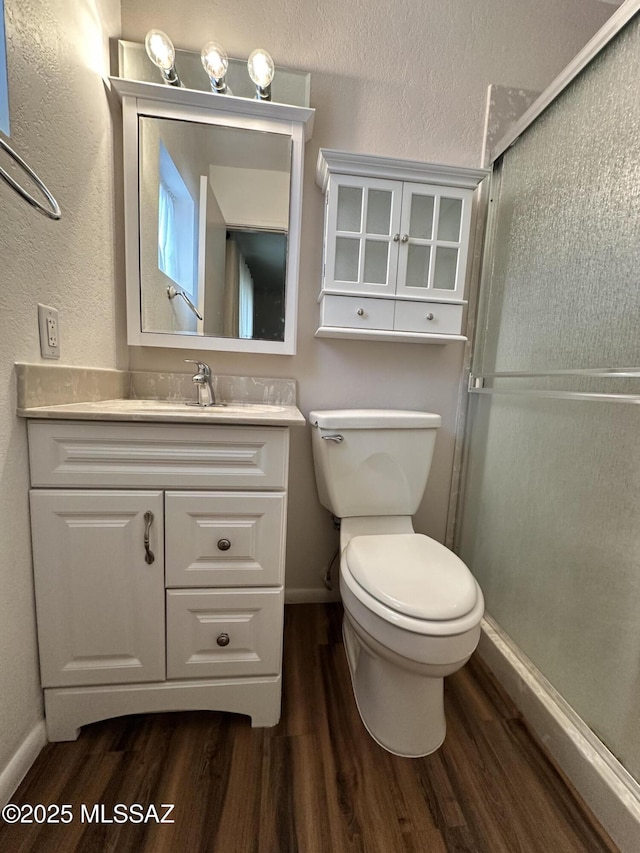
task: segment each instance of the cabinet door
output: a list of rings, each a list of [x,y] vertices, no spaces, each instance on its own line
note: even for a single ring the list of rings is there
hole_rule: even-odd
[[[45,687],[106,684],[163,680],[165,676],[164,611],[163,497],[161,491],[32,490],[30,494],[37,616],[42,682]],[[145,536],[148,532],[149,545],[145,548]]]
[[[374,295],[393,294],[396,280],[402,184],[394,181],[341,175],[337,175],[330,178],[327,196],[324,284],[325,289]]]
[[[426,299],[433,297],[462,300],[464,290],[467,250],[470,226],[471,190],[425,184],[406,183],[403,188],[400,248],[398,263],[398,281],[396,293]]]

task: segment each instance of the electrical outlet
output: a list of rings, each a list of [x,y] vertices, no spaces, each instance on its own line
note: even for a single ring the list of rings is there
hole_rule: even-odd
[[[58,310],[52,307],[41,304],[38,304],[38,316],[41,354],[44,358],[52,358],[56,359],[60,358],[60,346],[58,322]]]

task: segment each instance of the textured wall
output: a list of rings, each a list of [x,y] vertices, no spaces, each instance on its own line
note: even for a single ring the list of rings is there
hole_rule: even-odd
[[[101,76],[107,36],[118,34],[120,9],[117,0],[80,0],[54,3],[43,0],[5,0],[12,143],[49,186],[61,205],[64,217],[58,222],[44,218],[0,181],[0,376],[0,773],[41,715],[33,600],[28,512],[28,475],[25,423],[15,417],[14,361],[40,362],[36,305],[41,301],[59,308],[62,363],[107,367],[126,366],[120,287],[114,286],[121,263],[116,259],[122,248],[114,226],[114,178],[112,124]]]
[[[246,57],[258,45],[270,50],[276,63],[312,72],[311,104],[317,109],[315,128],[306,153],[297,356],[289,357],[212,353],[209,358],[215,372],[295,377],[298,381],[300,407],[306,415],[311,408],[356,406],[422,408],[439,412],[443,418],[426,498],[416,520],[417,529],[441,539],[445,534],[462,345],[439,346],[318,340],[313,337],[317,324],[322,242],[322,196],[313,179],[319,146],[469,166],[480,164],[487,86],[491,83],[542,90],[612,13],[612,7],[590,0],[543,1],[533,4],[520,0],[459,0],[455,3],[420,0],[325,2],[274,0],[270,3],[192,0],[186,12],[170,0],[156,0],[152,9],[143,0],[122,0],[123,36],[139,42],[153,25],[166,30],[177,46],[197,50],[211,37],[223,43],[231,56]],[[293,430],[287,574],[287,588],[321,588],[320,575],[336,541],[326,512],[319,506],[315,491],[308,429]],[[131,353],[131,367],[182,370],[181,360],[193,352],[138,348]]]

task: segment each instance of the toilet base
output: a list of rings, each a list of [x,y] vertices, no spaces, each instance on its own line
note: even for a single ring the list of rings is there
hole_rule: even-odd
[[[446,731],[443,697],[444,678],[430,676],[403,668],[383,657],[373,653],[361,642],[347,612],[343,619],[343,636],[355,699],[362,722],[373,739],[386,750],[399,756],[414,758],[426,756],[436,751],[444,742]]]

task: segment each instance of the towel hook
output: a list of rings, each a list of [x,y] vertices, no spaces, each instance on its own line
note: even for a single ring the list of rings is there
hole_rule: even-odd
[[[46,198],[50,205],[51,209],[43,205],[39,200],[35,198],[10,175],[0,166],[0,176],[20,195],[30,204],[35,207],[38,211],[52,219],[57,220],[61,218],[61,211],[57,201],[39,177],[21,157],[9,146],[7,142],[0,138],[0,148],[4,149],[9,156],[16,162],[33,181]]]

